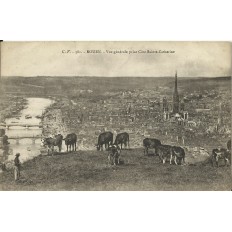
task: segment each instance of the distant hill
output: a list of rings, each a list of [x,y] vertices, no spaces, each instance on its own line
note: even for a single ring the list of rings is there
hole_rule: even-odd
[[[90,89],[100,94],[105,92],[114,91],[118,91],[140,89],[142,90],[147,89],[152,89],[159,86],[168,87],[172,89],[174,85],[174,77],[108,77],[110,78],[102,77],[93,77],[95,76],[87,77],[53,77],[40,76],[36,77],[8,77],[2,79],[2,84],[8,89],[12,89],[12,91],[21,90],[26,93],[36,91],[41,91],[37,88],[44,88],[45,92],[52,94],[66,93],[67,94],[72,91],[79,90],[81,89],[86,90]],[[178,77],[178,87],[180,91],[199,90],[203,88],[205,89],[226,88],[230,88],[231,77],[230,76],[226,77],[217,77],[213,78],[199,77],[192,78]],[[30,86],[30,89],[25,87]]]

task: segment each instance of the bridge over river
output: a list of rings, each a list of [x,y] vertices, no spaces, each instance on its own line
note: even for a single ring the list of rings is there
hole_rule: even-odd
[[[35,141],[39,139],[41,140],[41,139],[45,137],[42,136],[12,136],[8,137],[8,140],[15,140],[17,145],[18,144],[20,143],[20,140],[27,139],[31,139],[33,145],[34,143],[35,145]]]
[[[9,130],[11,126],[12,127],[24,127],[25,129],[29,129],[31,127],[35,127],[42,128],[42,123],[38,124],[34,124],[18,123],[3,123],[1,124],[0,125],[0,126],[4,127]]]

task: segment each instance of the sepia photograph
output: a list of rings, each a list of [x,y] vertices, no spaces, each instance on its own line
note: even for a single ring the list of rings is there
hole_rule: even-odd
[[[231,171],[231,42],[223,42],[97,42],[78,41],[68,42],[5,42],[0,42],[0,191],[156,191],[232,191]]]

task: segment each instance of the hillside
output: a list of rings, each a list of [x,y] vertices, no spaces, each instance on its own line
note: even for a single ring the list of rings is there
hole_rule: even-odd
[[[123,161],[121,165],[117,166],[109,166],[107,159],[107,152],[89,151],[79,151],[75,153],[65,153],[54,156],[39,156],[24,163],[22,169],[22,177],[20,181],[15,183],[13,179],[13,171],[10,170],[6,172],[0,173],[0,190],[91,190],[179,190],[229,190],[232,188],[231,181],[231,171],[230,167],[226,167],[222,166],[218,168],[212,167],[210,163],[199,163],[195,165],[179,166],[167,164],[161,164],[158,157],[150,156],[144,156],[142,148],[132,150],[123,150],[121,160]]]

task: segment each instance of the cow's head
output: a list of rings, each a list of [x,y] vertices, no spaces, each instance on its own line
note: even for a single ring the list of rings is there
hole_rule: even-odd
[[[97,144],[95,146],[97,149],[97,151],[100,151],[100,146],[101,145]]]
[[[121,150],[119,146],[117,145],[113,145],[109,146],[108,150],[112,152],[112,153],[116,153],[120,154]]]
[[[94,147],[96,147],[98,151],[100,150],[100,146],[97,144],[95,144]]]
[[[48,139],[46,138],[42,138],[41,141],[41,146],[45,146],[43,147],[48,146]]]
[[[45,146],[45,139],[43,137],[41,140],[41,146]]]

